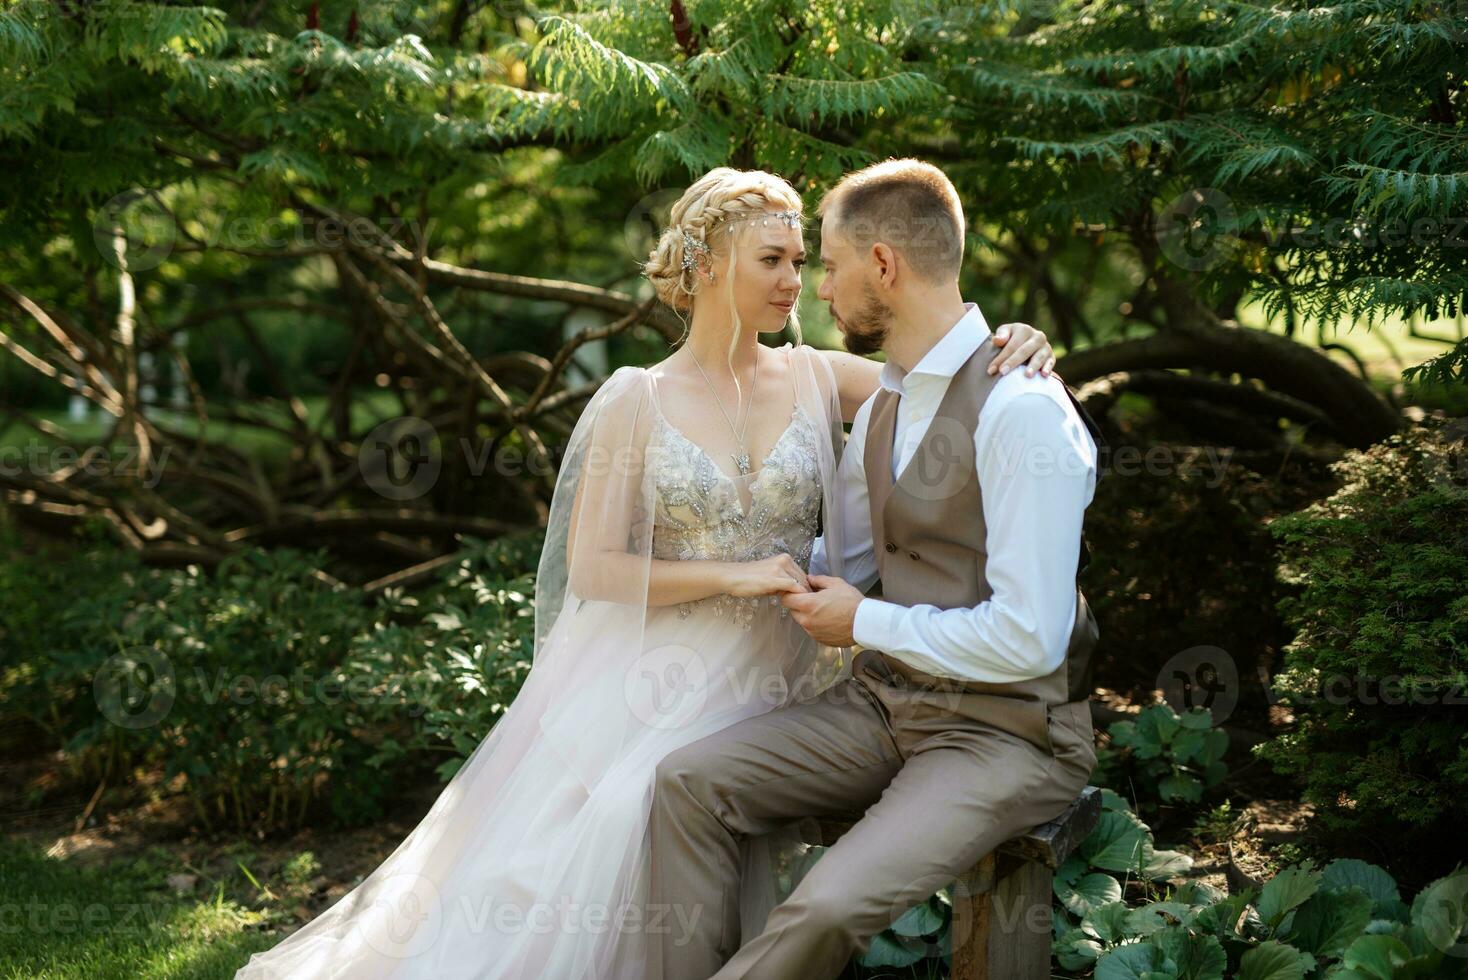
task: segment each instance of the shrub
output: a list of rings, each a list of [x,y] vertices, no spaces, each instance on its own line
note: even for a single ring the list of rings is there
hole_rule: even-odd
[[[513,701],[532,662],[534,569],[541,545],[541,534],[534,532],[489,541],[468,543],[461,551],[459,561],[431,588],[415,596],[391,589],[380,600],[381,619],[354,643],[354,662],[362,671],[407,672],[413,717],[422,719],[412,747],[449,755],[436,769],[445,781],[454,774]]]
[[[373,763],[377,744],[401,728],[401,712],[350,663],[351,640],[369,616],[357,589],[323,582],[313,574],[326,555],[286,548],[229,555],[209,574],[197,567],[156,574],[167,584],[163,594],[140,603],[114,629],[122,655],[152,669],[135,680],[140,691],[150,685],[161,697],[153,722],[131,730],[164,765],[166,778],[183,773],[198,817],[206,827],[274,829],[299,824],[330,784],[333,816],[344,822],[374,817],[390,783]],[[149,709],[135,698],[126,727],[150,721]],[[120,711],[106,712],[114,722]]]
[[[467,542],[457,564],[415,595],[395,589],[368,603],[357,589],[325,583],[315,573],[324,557],[287,548],[233,554],[214,569],[143,569],[129,553],[103,547],[53,559],[0,561],[0,637],[9,653],[0,691],[0,705],[50,732],[77,769],[124,785],[140,764],[161,766],[166,777],[184,776],[183,788],[205,828],[276,830],[298,827],[324,810],[338,825],[372,820],[396,785],[436,754],[450,757],[437,768],[441,779],[451,775],[512,701],[529,666],[532,630],[529,573],[540,546],[537,533],[490,542]]]
[[[126,771],[135,760],[139,741],[106,719],[99,710],[91,682],[98,667],[119,650],[110,625],[124,622],[135,605],[157,598],[164,588],[163,580],[140,565],[136,553],[94,540],[83,540],[80,547],[25,554],[14,530],[0,530],[0,649],[5,655],[0,671],[0,714],[14,720],[23,719],[44,735],[41,748],[64,748],[70,775],[97,780]]]
[[[1280,771],[1297,776],[1328,826],[1379,836],[1391,834],[1405,850],[1411,836],[1424,840],[1468,818],[1468,636],[1468,506],[1463,449],[1430,429],[1415,429],[1345,457],[1336,467],[1346,483],[1331,497],[1271,525],[1281,549],[1280,576],[1298,590],[1280,606],[1296,633],[1276,682],[1280,699],[1296,713],[1296,729],[1257,749]]]

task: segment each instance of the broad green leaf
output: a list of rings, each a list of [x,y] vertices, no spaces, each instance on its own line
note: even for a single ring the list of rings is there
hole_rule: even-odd
[[[1192,868],[1194,862],[1190,856],[1179,851],[1169,850],[1154,851],[1151,858],[1143,869],[1144,874],[1151,879],[1167,878],[1182,874]]]
[[[1318,890],[1321,873],[1297,868],[1286,868],[1278,873],[1263,886],[1256,908],[1261,919],[1269,928],[1277,928],[1284,916],[1310,898]]]
[[[1380,867],[1358,859],[1337,859],[1326,865],[1322,873],[1321,888],[1333,890],[1355,886],[1361,888],[1371,899],[1375,905],[1399,899],[1398,887],[1390,874]]]
[[[1190,907],[1206,905],[1223,900],[1227,896],[1224,892],[1213,886],[1198,880],[1189,880],[1178,887],[1173,896],[1174,901]]]
[[[1374,980],[1391,980],[1396,967],[1406,963],[1412,956],[1410,949],[1397,937],[1382,935],[1367,935],[1357,939],[1348,947],[1342,961],[1345,968],[1354,970]]]
[[[1159,794],[1164,802],[1176,802],[1181,801],[1195,803],[1201,800],[1203,787],[1199,780],[1192,776],[1185,773],[1173,773],[1160,780],[1158,784]]]
[[[1162,950],[1148,942],[1140,942],[1118,947],[1108,952],[1097,961],[1093,980],[1161,980],[1166,977],[1175,980],[1176,972],[1161,973],[1165,958]]]
[[[1134,747],[1139,741],[1136,723],[1130,720],[1114,722],[1107,729],[1113,748],[1119,748]]]
[[[1073,884],[1081,878],[1088,870],[1088,866],[1084,859],[1077,854],[1071,854],[1057,869],[1054,876],[1056,883],[1062,883]]]
[[[1370,897],[1358,888],[1352,888],[1319,892],[1300,906],[1295,915],[1287,939],[1294,945],[1313,954],[1318,958],[1339,958],[1350,943],[1363,934],[1370,921],[1372,903]]]
[[[1208,766],[1218,765],[1227,752],[1229,742],[1227,733],[1221,729],[1214,729],[1208,733],[1204,740],[1204,744],[1199,754],[1199,761]]]
[[[1178,716],[1179,724],[1185,728],[1204,731],[1213,729],[1213,721],[1211,712],[1206,708],[1195,706]]]
[[[908,909],[889,928],[899,936],[914,938],[933,934],[938,932],[944,924],[943,916],[932,907],[929,900],[924,900]]]
[[[1089,969],[1103,952],[1103,946],[1078,928],[1066,931],[1052,946],[1052,951],[1063,968],[1072,971],[1078,971]]]
[[[1218,939],[1212,936],[1196,935],[1180,927],[1170,927],[1150,937],[1149,941],[1164,951],[1166,958],[1175,965],[1180,980],[1223,980],[1228,958]]]
[[[1081,923],[1081,930],[1108,945],[1119,942],[1127,936],[1126,923],[1128,911],[1123,901],[1116,901],[1100,907],[1084,916]]]
[[[1237,925],[1246,907],[1253,899],[1253,890],[1248,888],[1244,892],[1230,896],[1214,904],[1201,908],[1196,915],[1194,924],[1221,939],[1232,939],[1238,936]]]
[[[1123,923],[1126,934],[1130,936],[1146,937],[1165,929],[1169,925],[1160,910],[1153,906],[1145,906],[1141,908],[1130,909],[1127,913]]]
[[[1412,905],[1412,923],[1423,931],[1425,938],[1438,950],[1461,957],[1468,956],[1468,942],[1463,938],[1468,926],[1468,868],[1463,868],[1432,883],[1417,896]]]
[[[1236,980],[1303,980],[1307,963],[1301,952],[1293,947],[1281,942],[1270,940],[1244,953],[1241,958]]]
[[[1150,728],[1161,742],[1166,743],[1171,742],[1178,733],[1181,727],[1178,717],[1171,707],[1164,704],[1151,706],[1143,711],[1143,717],[1149,721],[1139,726],[1145,733]]]
[[[1203,751],[1208,732],[1186,727],[1181,729],[1173,740],[1172,747],[1174,758],[1179,762],[1190,762]]]
[[[1096,828],[1081,845],[1081,855],[1094,867],[1117,871],[1133,870],[1149,862],[1152,855],[1152,847],[1146,826],[1132,814],[1104,810]]]
[[[1085,875],[1071,885],[1057,878],[1054,884],[1055,895],[1067,909],[1079,916],[1084,916],[1101,906],[1122,900],[1122,891],[1120,883],[1110,875],[1097,872]]]

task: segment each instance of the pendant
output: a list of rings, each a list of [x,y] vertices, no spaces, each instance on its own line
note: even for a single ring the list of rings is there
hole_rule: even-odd
[[[750,471],[750,461],[749,454],[747,452],[738,454],[731,454],[740,473],[744,475],[748,475]]]

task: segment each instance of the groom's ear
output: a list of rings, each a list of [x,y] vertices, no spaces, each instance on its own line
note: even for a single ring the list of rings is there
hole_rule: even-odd
[[[878,241],[871,244],[871,257],[876,267],[877,276],[884,286],[891,288],[895,286],[899,270],[898,255],[886,242]]]

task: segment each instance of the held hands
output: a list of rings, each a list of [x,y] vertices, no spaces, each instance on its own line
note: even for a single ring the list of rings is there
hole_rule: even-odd
[[[865,596],[857,588],[838,576],[809,575],[808,582],[816,590],[801,593],[789,592],[781,596],[781,602],[800,626],[817,642],[834,647],[852,646],[856,642],[852,634],[857,607]]]
[[[1056,363],[1053,350],[1045,334],[1029,324],[1017,323],[1005,323],[994,331],[994,345],[1000,348],[1000,353],[992,359],[988,367],[989,374],[1005,374],[1021,365],[1026,365],[1026,377],[1033,377],[1037,371],[1044,377],[1051,377]]]
[[[732,595],[742,597],[752,597],[791,592],[810,592],[807,575],[797,562],[788,554],[781,553],[761,560],[737,563],[731,566],[725,591]]]

